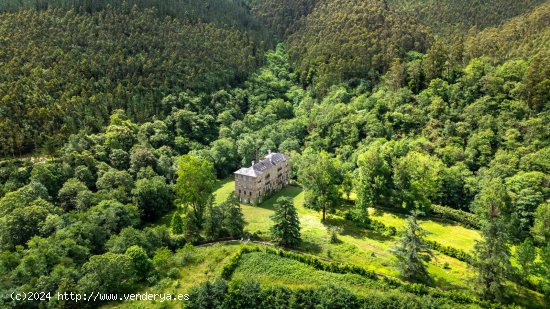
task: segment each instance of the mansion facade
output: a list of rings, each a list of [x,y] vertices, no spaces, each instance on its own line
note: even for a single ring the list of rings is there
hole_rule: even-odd
[[[262,202],[265,197],[280,190],[289,183],[290,178],[289,173],[289,158],[280,153],[273,153],[269,151],[268,155],[258,162],[253,161],[251,167],[244,167],[235,172],[235,192],[242,203],[253,204],[258,204]]]

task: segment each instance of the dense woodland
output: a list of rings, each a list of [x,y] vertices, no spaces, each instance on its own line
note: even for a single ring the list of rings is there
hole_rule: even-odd
[[[6,1],[0,19],[0,152],[5,156],[0,166],[0,296],[16,291],[59,291],[136,292],[170,278],[179,279],[179,268],[192,263],[197,243],[247,236],[243,211],[235,195],[215,203],[216,182],[274,149],[291,156],[293,182],[304,190],[306,207],[319,211],[322,220],[345,212],[345,220],[362,228],[395,236],[398,244],[392,249],[401,280],[371,281],[367,284],[389,292],[368,299],[332,285],[309,290],[263,285],[255,281],[227,281],[236,266],[224,265],[223,277],[192,288],[189,307],[298,308],[318,306],[325,308],[389,306],[421,307],[492,306],[517,303],[516,290],[507,288],[513,283],[541,296],[542,302],[530,304],[545,308],[550,298],[550,72],[549,2],[532,1],[444,2],[442,14],[433,1],[291,1],[261,0],[253,1],[206,1],[188,10],[186,1],[129,1],[122,3],[107,1]],[[471,254],[427,243],[418,218],[443,217],[480,231],[481,239]],[[433,249],[468,263],[477,275],[469,296],[440,290],[426,266]],[[252,235],[285,247],[300,247],[300,223],[291,199],[278,199],[270,236]],[[411,215],[399,235],[370,218],[369,209],[378,207]],[[364,270],[276,251],[275,255],[296,259],[318,269],[368,276]],[[19,308],[39,307],[37,302],[15,302],[3,296],[0,305]],[[76,308],[83,304],[51,300],[41,305],[50,308]],[[338,242],[338,228],[333,229],[331,242]],[[16,157],[27,154],[32,160]]]

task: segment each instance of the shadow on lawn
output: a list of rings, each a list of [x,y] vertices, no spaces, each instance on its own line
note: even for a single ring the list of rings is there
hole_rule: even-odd
[[[319,254],[322,252],[322,248],[319,244],[306,240],[303,239],[299,247],[302,251],[312,254]]]
[[[291,185],[286,187],[280,191],[274,194],[258,205],[256,207],[272,210],[276,207],[273,206],[277,203],[277,199],[281,197],[288,197],[292,199],[296,198],[302,191],[303,190],[299,187],[293,186]]]
[[[364,238],[368,238],[383,242],[393,240],[393,238],[382,234],[378,232],[372,231],[359,226],[355,223],[345,219],[341,218],[330,217],[323,223],[327,228],[331,226],[336,226],[342,228],[340,234],[345,236],[349,236],[360,239]]]
[[[432,280],[433,280],[432,284],[430,284],[431,287],[435,286],[440,288],[443,290],[459,290],[463,288],[463,287],[456,285],[455,285],[451,283],[447,280],[446,279],[439,276],[432,276]]]

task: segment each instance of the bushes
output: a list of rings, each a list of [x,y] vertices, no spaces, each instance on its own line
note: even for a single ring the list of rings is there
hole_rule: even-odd
[[[256,280],[233,281],[228,284],[222,279],[212,282],[206,282],[200,286],[193,289],[190,293],[190,301],[186,303],[186,308],[422,308],[457,307],[457,304],[450,298],[443,298],[438,294],[429,295],[427,288],[420,285],[412,285],[408,290],[396,291],[376,291],[367,298],[363,298],[344,288],[333,285],[325,285],[313,288],[290,289],[283,286],[261,286]],[[422,294],[426,296],[419,297],[408,293]],[[465,299],[460,297],[456,297],[459,303]]]
[[[426,240],[425,242],[430,248],[431,249],[438,251],[444,254],[457,259],[466,263],[471,264],[473,260],[473,256],[468,253],[462,250],[458,249],[452,247],[444,246],[434,241]]]
[[[386,236],[393,236],[397,235],[397,229],[394,227],[388,227],[381,222],[371,218],[368,219],[368,222],[363,222],[361,218],[353,211],[346,211],[344,216],[346,220],[350,220],[356,223],[360,226],[365,228],[382,234]]]
[[[432,205],[432,214],[437,217],[458,222],[468,227],[476,229],[480,229],[480,224],[475,215],[464,211],[438,205]]]
[[[410,293],[417,295],[427,295],[431,297],[451,300],[458,303],[465,304],[478,304],[484,307],[489,306],[489,303],[481,301],[471,296],[455,291],[442,291],[422,284],[414,283],[407,283],[393,277],[379,275],[373,271],[351,264],[326,261],[314,256],[268,247],[262,247],[257,246],[253,247],[244,247],[234,254],[227,263],[223,266],[221,277],[228,281],[238,266],[243,254],[255,252],[263,252],[298,261],[313,267],[318,270],[342,274],[355,274],[373,280],[380,280],[389,286]],[[445,247],[435,243],[435,245],[442,250],[455,250],[458,257],[462,254],[464,259],[472,258],[468,254],[457,249]]]
[[[397,235],[397,230],[396,228],[392,226],[388,227],[383,224],[382,222],[375,220],[371,218],[369,223],[367,227],[369,229],[380,233],[386,236],[393,236]]]

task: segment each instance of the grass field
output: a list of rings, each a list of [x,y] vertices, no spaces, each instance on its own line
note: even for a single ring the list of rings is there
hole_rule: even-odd
[[[395,264],[396,260],[390,251],[398,237],[390,237],[358,227],[354,223],[334,214],[329,215],[325,224],[321,223],[321,213],[304,207],[304,194],[298,186],[288,186],[258,206],[241,205],[247,223],[246,230],[268,240],[270,237],[269,230],[273,222],[271,218],[277,198],[284,196],[292,198],[299,214],[303,241],[298,250],[337,261],[355,264],[385,275],[399,276]],[[368,295],[374,293],[372,289],[376,283],[370,282],[359,276],[327,273],[315,270],[296,261],[286,259],[282,262],[272,255],[268,257],[258,253],[245,255],[234,275],[234,279],[255,278],[263,284],[279,284],[296,288],[317,286],[324,282],[331,282],[346,287],[360,295]],[[219,276],[221,267],[230,256],[244,244],[217,244],[209,247],[196,247],[193,251],[194,261],[181,266],[181,278],[177,280],[165,279],[156,285],[145,290],[155,294],[161,291],[172,293],[186,293],[192,287],[205,281]],[[428,264],[428,269],[437,287],[446,290],[460,290],[466,293],[473,293],[470,280],[475,276],[472,268],[465,263],[451,257],[436,252],[435,258]],[[478,231],[455,224],[429,219],[423,219],[420,225],[431,233],[427,238],[442,244],[471,252],[476,240],[481,239]],[[387,225],[401,229],[405,219],[404,215],[378,209],[370,209],[371,217]],[[179,304],[144,302],[132,303],[113,304],[107,307],[126,308],[180,308]],[[214,202],[219,203],[235,190],[232,178],[218,182]],[[522,298],[521,302],[527,304],[531,301],[540,303],[541,295],[511,284],[510,288],[517,289]],[[331,225],[340,226],[339,243],[330,243],[327,227]],[[165,224],[169,222],[169,215],[156,224]],[[177,252],[173,259],[181,260]]]
[[[357,227],[351,222],[333,214],[327,217],[326,225],[321,222],[321,213],[304,207],[304,195],[300,187],[290,186],[284,189],[258,206],[242,205],[243,210],[247,223],[246,229],[253,233],[258,233],[262,236],[269,237],[269,229],[273,223],[270,217],[274,212],[274,205],[278,197],[287,196],[292,198],[297,209],[300,219],[303,242],[299,249],[319,256],[357,264],[380,273],[397,276],[398,272],[394,265],[396,260],[389,251],[395,242],[396,238],[384,236],[378,233]],[[467,289],[467,284],[464,279],[473,277],[471,269],[463,262],[437,253],[436,258],[430,263],[430,271],[441,288],[448,289]],[[472,248],[474,241],[469,239],[470,235],[480,236],[476,231],[467,229],[458,225],[446,225],[434,221],[426,220],[422,222],[422,226],[433,233],[428,238],[440,242],[445,241],[449,235],[462,235],[464,241],[458,243],[455,247],[468,250]],[[399,229],[404,225],[404,216],[394,214],[377,210],[371,212],[373,217],[389,226],[394,226]],[[217,202],[221,201],[234,191],[234,183],[231,179],[220,182],[215,194]],[[333,244],[329,243],[328,225],[333,225],[341,227],[339,238],[341,243]],[[446,241],[446,245],[454,244],[453,239]],[[443,231],[439,235],[438,231]]]

